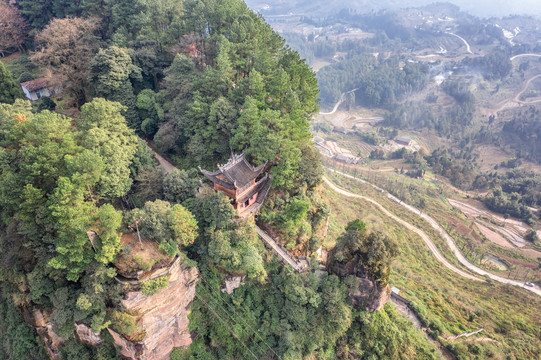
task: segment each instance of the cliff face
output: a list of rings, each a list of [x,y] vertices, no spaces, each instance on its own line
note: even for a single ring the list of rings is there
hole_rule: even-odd
[[[351,259],[340,262],[335,259],[336,249],[334,249],[329,252],[327,267],[330,272],[344,278],[351,275],[355,276],[355,284],[351,285],[349,292],[350,297],[352,301],[352,305],[356,308],[372,312],[381,310],[386,302],[390,299],[391,290],[389,285],[382,286],[379,282],[375,280],[373,275],[364,267],[359,255],[355,255]]]
[[[49,319],[51,315],[47,312],[37,308],[31,310],[27,309],[22,313],[26,322],[35,328],[39,336],[43,339],[47,352],[51,359],[55,360],[59,359],[58,351],[60,346],[65,340],[57,335],[53,330],[53,325]]]
[[[188,306],[192,301],[195,295],[195,289],[198,276],[197,267],[189,268],[181,261],[177,261],[171,266],[168,286],[154,295],[147,296],[138,291],[127,293],[122,301],[122,306],[130,313],[138,313],[141,317],[141,324],[146,336],[142,340],[136,343],[128,341],[121,335],[109,330],[113,337],[117,346],[121,348],[122,356],[130,359],[145,360],[163,360],[168,359],[174,347],[180,347],[189,346],[192,341],[189,331]]]
[[[366,310],[372,312],[381,310],[386,302],[390,299],[391,291],[389,285],[383,287],[375,281],[367,278],[362,278],[356,277],[357,283],[356,291],[351,290],[349,294],[354,307]]]

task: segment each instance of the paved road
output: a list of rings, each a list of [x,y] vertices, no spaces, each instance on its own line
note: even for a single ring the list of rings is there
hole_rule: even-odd
[[[530,53],[526,53],[524,54],[519,54],[514,56],[509,59],[512,61],[516,59],[516,58],[525,57],[541,57],[541,54]]]
[[[410,211],[421,217],[426,221],[446,240],[447,244],[460,263],[475,273],[488,277],[493,280],[498,282],[517,286],[523,288],[541,296],[541,288],[525,286],[524,282],[505,278],[495,275],[480,268],[469,262],[462,254],[451,237],[447,233],[439,223],[431,217],[410,205],[406,204],[391,194],[380,188],[361,179],[356,178],[350,175],[331,169],[327,169],[330,171],[369,185],[384,193],[388,198],[404,207]],[[421,236],[436,258],[447,267],[456,273],[464,277],[474,280],[482,280],[457,268],[446,260],[439,252],[432,240],[423,232],[419,229],[390,213],[378,203],[372,199],[349,192],[336,186],[325,177],[324,181],[337,191],[347,196],[364,199],[376,205],[386,214]],[[425,234],[422,237],[421,233]]]

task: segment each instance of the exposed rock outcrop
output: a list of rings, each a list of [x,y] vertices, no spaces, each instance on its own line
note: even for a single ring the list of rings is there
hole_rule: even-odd
[[[234,290],[238,288],[242,285],[244,284],[243,281],[245,277],[246,276],[239,276],[227,275],[224,283],[221,287],[221,291],[223,292],[227,292],[228,294],[232,294]]]
[[[120,347],[120,356],[127,359],[136,359],[137,357],[136,352],[137,354],[136,346],[135,344],[127,340],[120,334],[110,329],[107,329],[112,336],[116,346]]]
[[[78,337],[80,341],[92,346],[96,345],[102,342],[102,340],[99,333],[97,333],[93,332],[91,328],[88,326],[84,324],[77,324],[76,322],[75,326],[75,330]]]
[[[352,301],[352,305],[356,308],[372,312],[381,310],[386,302],[390,299],[391,293],[390,287],[387,283],[383,287],[381,283],[374,279],[372,273],[365,268],[358,256],[353,257],[350,261],[344,262],[338,262],[334,257],[335,253],[334,249],[330,253],[330,259],[333,259],[327,263],[329,271],[343,278],[354,276],[355,284],[349,284],[349,294]]]
[[[366,225],[358,219],[348,223],[345,233],[337,240],[337,245],[328,253],[327,266],[328,271],[344,279],[348,285],[350,298],[354,307],[368,311],[379,311],[390,298],[391,294],[390,286],[388,285],[392,259],[397,255],[397,248],[396,243],[381,232],[366,233]]]
[[[145,360],[163,360],[168,359],[174,347],[182,347],[189,346],[192,341],[188,328],[189,323],[188,316],[189,312],[188,307],[195,295],[195,288],[198,277],[198,271],[196,267],[190,268],[180,259],[172,264],[169,272],[170,276],[168,286],[154,295],[146,296],[140,291],[127,292],[122,301],[122,306],[130,313],[136,313],[140,315],[142,328],[145,333],[144,338],[136,343],[128,341],[121,335],[113,331],[109,330],[115,341],[116,345],[121,348],[122,356],[130,359]]]
[[[365,278],[356,277],[357,283],[356,291],[350,290],[349,294],[354,307],[366,310],[372,312],[381,310],[386,302],[390,299],[391,293],[390,286],[388,285],[382,287],[378,282]]]
[[[320,266],[326,267],[327,260],[328,256],[328,252],[327,249],[326,249],[321,246],[316,250],[316,258],[317,260],[320,264]]]
[[[49,355],[52,359],[59,359],[58,352],[60,346],[65,340],[57,335],[53,330],[53,324],[49,320],[50,314],[44,311],[37,308],[35,308],[30,312],[24,312],[26,322],[31,325],[35,327],[37,333],[43,340],[47,351]]]

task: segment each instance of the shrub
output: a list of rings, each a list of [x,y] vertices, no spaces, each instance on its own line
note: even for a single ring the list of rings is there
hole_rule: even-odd
[[[38,103],[38,111],[40,111],[47,110],[52,111],[56,109],[56,104],[54,100],[47,96],[42,96],[44,97],[41,97]]]
[[[537,242],[539,239],[539,238],[536,232],[532,230],[528,230],[524,238],[529,241],[533,243]]]
[[[159,248],[166,253],[167,253],[168,256],[173,257],[179,253],[178,243],[177,245],[173,240],[169,240],[167,241],[163,241],[159,244]]]
[[[144,330],[140,327],[139,322],[137,317],[129,313],[120,311],[114,311],[111,318],[111,326],[113,330],[123,335],[130,340],[135,341],[142,339],[145,335]]]
[[[132,250],[132,247],[128,244],[127,244],[123,246],[122,249],[121,253],[123,257],[127,257],[131,254]]]
[[[150,296],[167,287],[169,279],[169,276],[161,276],[163,277],[155,278],[157,279],[143,281],[141,285],[141,290],[144,295]]]
[[[153,261],[147,261],[143,259],[140,255],[135,255],[134,258],[140,270],[142,270],[147,271],[151,269],[154,264]]]
[[[19,77],[19,83],[22,83],[34,80],[34,76],[31,74],[27,72],[23,72]]]

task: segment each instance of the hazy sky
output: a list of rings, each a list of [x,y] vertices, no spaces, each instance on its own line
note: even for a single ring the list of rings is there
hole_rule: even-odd
[[[474,15],[483,17],[498,16],[503,16],[513,14],[522,14],[540,16],[541,14],[541,0],[452,0],[448,2],[458,5],[461,9]]]

